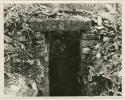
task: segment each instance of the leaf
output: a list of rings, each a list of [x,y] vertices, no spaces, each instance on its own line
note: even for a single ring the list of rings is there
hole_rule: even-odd
[[[95,47],[95,49],[98,49],[100,46],[99,42]]]
[[[96,58],[101,58],[101,54],[99,52],[96,54]]]
[[[103,42],[105,42],[111,39],[108,38],[110,37],[105,37],[104,35],[103,40]]]
[[[107,56],[104,56],[104,60],[107,60]]]

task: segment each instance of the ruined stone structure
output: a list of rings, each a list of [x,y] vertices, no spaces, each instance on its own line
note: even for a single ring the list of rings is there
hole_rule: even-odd
[[[87,57],[88,57],[89,53],[91,46],[96,45],[97,41],[98,43],[99,35],[90,33],[91,27],[91,20],[84,18],[82,19],[68,19],[64,20],[58,19],[59,20],[53,19],[46,19],[42,20],[42,19],[32,21],[31,24],[32,25],[34,30],[40,34],[44,34],[45,36],[46,43],[47,47],[47,51],[48,55],[47,60],[49,64],[50,65],[46,66],[46,70],[47,70],[45,74],[47,75],[44,79],[43,81],[49,81],[47,82],[49,83],[45,84],[40,85],[45,88],[45,87],[50,89],[43,89],[47,91],[43,91],[49,95],[87,95],[87,83],[84,82],[87,82],[88,69],[87,64],[90,64],[91,61],[86,61]],[[76,81],[76,83],[72,84],[75,86],[69,86],[65,86],[65,84],[70,84],[74,82]],[[72,80],[68,83],[63,82],[69,80],[70,80],[70,79]],[[59,93],[59,91],[63,91],[65,93]],[[62,52],[59,48],[60,46],[60,49],[62,45]],[[76,75],[73,77],[73,72]],[[71,79],[72,76],[73,78],[77,80],[75,80]],[[68,78],[66,77],[70,76],[71,74],[71,77]],[[77,91],[77,93],[73,92],[72,91]],[[69,52],[66,52],[66,50],[69,50]],[[57,43],[56,45],[56,42],[60,42],[61,43]],[[66,57],[61,57],[61,56],[65,56]],[[56,60],[51,60],[51,59],[55,59]],[[67,59],[67,61],[65,60],[63,59]],[[75,87],[76,85],[76,88],[72,89]],[[62,87],[63,89],[59,88]],[[63,37],[63,39],[60,38]],[[75,60],[70,60],[73,59]],[[75,62],[77,63],[72,63]],[[74,66],[76,67],[71,67]],[[53,81],[54,80],[55,80],[57,81]],[[69,46],[68,44],[69,42]],[[71,71],[72,69],[72,73]],[[62,83],[61,81],[62,79]],[[55,83],[55,87],[54,85]]]
[[[119,68],[119,72],[121,69],[121,63],[119,59],[121,59],[121,26],[120,22],[121,18],[117,19],[118,18],[113,16],[118,14],[114,11],[112,13],[106,8],[104,4],[66,4],[47,4],[43,4],[23,5],[17,4],[12,6],[15,10],[14,12],[12,9],[12,17],[9,11],[11,12],[11,7],[5,9],[4,38],[4,55],[5,59],[4,64],[5,94],[8,94],[18,96],[89,96],[114,95],[111,90],[122,86],[119,86],[118,78],[120,82],[121,81],[115,73],[114,68]],[[113,84],[116,84],[115,88],[112,88]],[[107,14],[109,15],[107,19]]]

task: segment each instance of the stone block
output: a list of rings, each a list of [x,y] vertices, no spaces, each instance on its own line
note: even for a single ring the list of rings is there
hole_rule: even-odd
[[[84,54],[88,54],[90,52],[90,48],[86,47],[84,48],[82,48],[82,53]]]
[[[40,32],[36,32],[35,35],[36,38],[39,39],[44,39],[45,37],[43,36],[45,35]]]
[[[12,45],[8,44],[4,44],[4,51],[13,52],[14,52],[14,47]]]
[[[82,20],[74,19],[70,20],[72,19],[57,19],[59,20],[55,19],[47,19],[43,20],[39,20],[33,21],[31,22],[31,26],[33,26],[34,30],[37,31],[57,31],[61,30],[70,31],[76,31],[85,30],[89,30],[91,27],[91,21],[89,20],[85,21],[87,20]]]
[[[82,33],[82,39],[89,40],[99,40],[99,35],[97,34],[86,34]]]
[[[95,46],[96,45],[98,41],[96,40],[81,40],[81,46],[83,47],[85,47],[90,46],[88,47]]]
[[[20,31],[16,33],[17,36],[21,36],[25,33],[21,31]]]
[[[4,36],[4,41],[7,43],[12,43],[13,41],[11,38],[5,35]]]
[[[28,41],[25,36],[19,36],[14,38],[17,40],[23,42]]]

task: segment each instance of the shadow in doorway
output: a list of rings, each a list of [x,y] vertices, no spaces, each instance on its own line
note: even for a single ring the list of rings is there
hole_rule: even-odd
[[[78,74],[80,63],[80,41],[79,39],[75,39],[68,35],[68,34],[64,34],[59,36],[57,35],[51,35],[50,50],[50,56],[49,67],[50,85],[50,95],[53,96],[80,96],[81,92],[80,90],[80,86],[78,80]]]

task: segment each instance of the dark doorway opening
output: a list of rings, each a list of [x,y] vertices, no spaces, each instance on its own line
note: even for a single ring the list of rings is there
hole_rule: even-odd
[[[80,89],[80,85],[78,81],[78,74],[80,63],[80,42],[79,35],[78,33],[60,32],[61,33],[53,32],[55,33],[51,33],[50,51],[49,69],[50,91],[50,95],[53,96],[79,96],[81,94]]]

